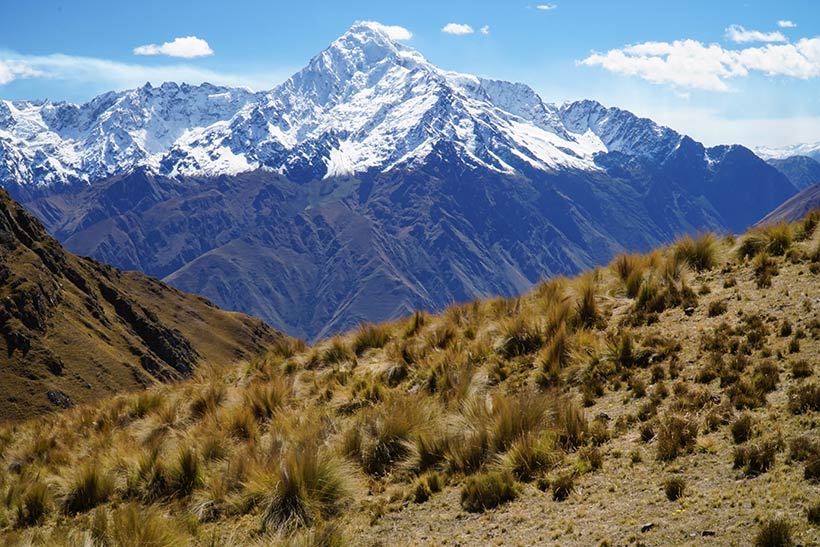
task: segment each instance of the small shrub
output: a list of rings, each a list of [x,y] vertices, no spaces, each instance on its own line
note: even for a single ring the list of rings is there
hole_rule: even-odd
[[[433,494],[441,491],[443,487],[443,480],[438,472],[432,472],[416,479],[416,480],[411,488],[412,496],[415,503],[422,503],[428,500]]]
[[[735,408],[739,410],[744,409],[753,409],[765,405],[766,401],[765,394],[759,388],[743,378],[731,385],[726,392]]]
[[[767,360],[759,364],[755,369],[753,375],[755,388],[764,393],[769,393],[775,390],[779,381],[779,371],[777,366],[772,362]]]
[[[584,473],[600,470],[603,464],[603,456],[600,450],[595,447],[586,447],[578,450],[578,460],[576,466],[579,472]]]
[[[493,471],[491,472],[474,475],[468,478],[461,492],[461,505],[467,512],[481,512],[498,506],[515,499],[518,494],[514,478],[509,471]]]
[[[727,303],[723,300],[718,300],[710,303],[708,309],[708,317],[714,317],[719,316],[727,312]]]
[[[736,447],[734,453],[734,467],[743,469],[745,475],[753,477],[761,474],[769,470],[774,463],[777,447],[775,443],[769,441],[750,446],[740,447]]]
[[[815,502],[807,508],[807,519],[810,524],[816,525],[820,525],[820,502]]]
[[[744,413],[731,425],[731,433],[735,444],[741,444],[751,439],[753,434],[754,422],[752,416],[748,413]]]
[[[93,464],[89,464],[80,468],[75,477],[67,484],[66,491],[63,501],[63,511],[68,515],[73,515],[85,512],[107,501],[113,492],[114,488],[114,481],[112,476],[106,471]]]
[[[814,382],[810,382],[799,386],[791,388],[788,393],[789,405],[789,409],[796,414],[801,414],[810,411],[816,411],[820,410],[820,385]]]
[[[753,267],[755,274],[757,288],[766,288],[771,287],[772,282],[772,278],[778,274],[778,268],[776,260],[771,257],[768,253],[764,251],[757,255],[753,261]]]
[[[539,437],[533,434],[528,434],[515,441],[503,457],[504,466],[519,480],[526,482],[534,480],[539,474],[555,465],[560,459],[556,450],[555,441],[551,436],[543,435]]]
[[[812,458],[808,462],[805,467],[804,472],[804,478],[809,481],[813,483],[820,483],[820,454],[814,454]]]
[[[554,501],[563,501],[567,499],[571,493],[574,487],[575,471],[570,472],[565,472],[556,476],[551,482],[551,488]]]
[[[806,360],[797,360],[791,363],[791,368],[792,376],[795,378],[805,378],[811,376],[813,373],[813,366]]]
[[[664,491],[668,500],[675,501],[682,497],[685,489],[686,483],[685,479],[678,477],[673,477],[666,480],[664,484]]]
[[[792,460],[799,461],[806,461],[816,457],[820,457],[820,446],[810,435],[803,435],[794,438],[789,442],[790,452],[789,456]]]
[[[762,523],[754,541],[754,547],[793,547],[794,545],[791,534],[791,525],[785,519],[777,518],[766,521]]]
[[[656,438],[657,446],[657,458],[662,461],[670,461],[675,459],[682,453],[691,450],[694,445],[697,436],[698,426],[697,421],[689,417],[678,415],[667,415],[660,421]]]

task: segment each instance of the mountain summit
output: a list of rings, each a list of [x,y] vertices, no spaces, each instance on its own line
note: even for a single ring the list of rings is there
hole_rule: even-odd
[[[0,105],[0,141],[3,150],[2,173],[7,183],[45,185],[82,181],[91,182],[141,166],[163,176],[236,174],[262,168],[303,179],[349,175],[375,170],[386,171],[424,161],[441,143],[451,143],[458,158],[467,166],[509,173],[567,169],[596,170],[593,155],[604,152],[637,152],[660,156],[672,151],[683,136],[623,111],[607,109],[592,100],[558,106],[546,103],[528,86],[441,70],[428,62],[418,51],[392,40],[376,24],[358,23],[284,83],[269,92],[258,93],[209,85],[193,86],[166,83],[125,92],[105,94],[85,104],[5,102]]]
[[[437,68],[414,49],[390,39],[376,24],[357,23],[284,83],[267,92],[170,84],[102,95],[86,104],[3,102],[0,114],[0,183],[32,210],[71,251],[157,276],[181,289],[206,296],[221,306],[255,315],[290,334],[313,339],[345,330],[360,322],[392,319],[418,308],[439,310],[450,302],[523,292],[544,277],[572,273],[606,261],[622,250],[645,250],[702,229],[739,233],[797,191],[787,178],[741,145],[706,147],[690,138],[626,111],[586,100],[557,105],[546,102],[525,84],[486,79]]]

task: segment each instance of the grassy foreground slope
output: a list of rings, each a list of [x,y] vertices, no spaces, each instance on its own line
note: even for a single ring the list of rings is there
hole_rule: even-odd
[[[572,279],[552,279],[521,298],[459,304],[436,316],[420,313],[395,323],[362,328],[311,347],[285,339],[265,356],[240,367],[201,367],[193,380],[117,397],[0,429],[0,539],[7,545],[563,545],[812,545],[820,542],[820,440],[816,429],[820,404],[820,254],[817,214],[800,222],[762,228],[736,239],[690,238],[646,256],[620,256],[609,266]]]

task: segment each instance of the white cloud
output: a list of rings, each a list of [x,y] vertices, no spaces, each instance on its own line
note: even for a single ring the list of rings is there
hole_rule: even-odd
[[[490,33],[490,26],[488,25],[484,25],[480,30],[481,34],[485,35],[489,35]]]
[[[554,4],[540,4],[536,6],[536,9],[544,11],[550,11],[556,9],[558,6]]]
[[[8,51],[0,51],[0,82],[9,69],[12,75],[21,78],[39,78],[87,84],[91,93],[112,89],[119,90],[137,87],[148,81],[157,85],[167,81],[194,84],[209,82],[216,85],[237,86],[244,86],[256,89],[269,89],[289,76],[290,72],[273,73],[241,74],[222,73],[184,64],[153,66],[117,62],[103,59],[55,54],[39,56],[23,55]]]
[[[362,21],[361,24],[364,24],[381,31],[388,35],[390,39],[399,41],[411,39],[413,35],[411,31],[404,27],[396,25],[387,25],[374,21]]]
[[[748,30],[740,25],[731,25],[726,28],[726,37],[730,40],[737,43],[764,42],[786,42],[787,40],[783,34],[777,31],[767,33],[755,30]]]
[[[210,56],[214,53],[206,41],[195,36],[188,36],[186,37],[179,37],[170,42],[166,42],[160,45],[154,44],[150,44],[137,47],[132,51],[136,55],[163,55],[188,59],[191,58]]]
[[[474,29],[470,25],[466,24],[453,23],[449,23],[443,27],[442,27],[441,31],[448,34],[457,35],[466,35],[474,33]]]
[[[29,78],[37,76],[41,74],[36,70],[25,63],[15,60],[5,60],[0,58],[0,85],[4,85],[20,78]]]
[[[656,84],[668,84],[674,87],[718,91],[730,91],[728,79],[748,76],[752,72],[759,72],[772,76],[783,76],[804,79],[820,77],[820,37],[808,39],[804,38],[793,44],[768,45],[735,50],[724,48],[716,44],[707,45],[694,40],[680,40],[672,42],[648,42],[611,50],[605,53],[594,53],[578,63],[589,66],[599,66],[611,72],[635,76]]]
[[[788,20],[779,20],[777,23],[778,27],[783,28],[794,28],[798,25],[792,21]]]

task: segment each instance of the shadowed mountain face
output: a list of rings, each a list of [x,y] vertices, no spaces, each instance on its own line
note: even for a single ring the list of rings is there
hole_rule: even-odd
[[[685,156],[700,146],[690,141],[662,165],[614,154],[600,156],[601,172],[532,173],[513,176],[471,169],[453,161],[446,147],[422,167],[300,183],[266,171],[203,179],[193,178],[169,179],[139,171],[74,191],[34,199],[27,204],[72,251],[154,275],[183,290],[201,294],[224,306],[260,317],[291,334],[312,339],[348,329],[363,320],[378,321],[404,315],[417,308],[439,309],[451,302],[493,295],[519,294],[544,277],[576,272],[592,264],[603,263],[622,250],[645,250],[684,233],[707,229],[738,232],[765,214],[765,208],[794,192],[782,176],[743,148],[725,149],[716,170],[694,163]],[[749,194],[735,195],[738,186],[746,188]]]
[[[783,173],[798,190],[803,190],[820,182],[820,162],[808,156],[793,156],[785,159],[769,159],[768,163]]]
[[[354,26],[279,87],[259,94],[225,88],[166,85],[101,96],[85,105],[0,102],[0,183],[44,221],[47,229],[74,252],[154,275],[182,289],[204,295],[223,307],[256,315],[288,333],[312,339],[344,330],[364,320],[383,321],[419,308],[440,309],[450,302],[522,292],[544,277],[572,273],[606,261],[621,250],[646,250],[684,233],[707,229],[740,232],[797,191],[785,176],[740,145],[707,148],[685,136],[624,111],[587,100],[559,105],[544,102],[530,87],[441,70],[411,48],[393,41],[376,27],[363,23]]]
[[[0,420],[16,419],[102,397],[119,391],[144,387],[154,382],[188,377],[201,363],[226,364],[252,357],[280,336],[260,321],[235,313],[221,311],[201,297],[185,294],[156,280],[134,272],[125,273],[91,259],[77,257],[65,251],[43,228],[37,220],[0,189]]]

